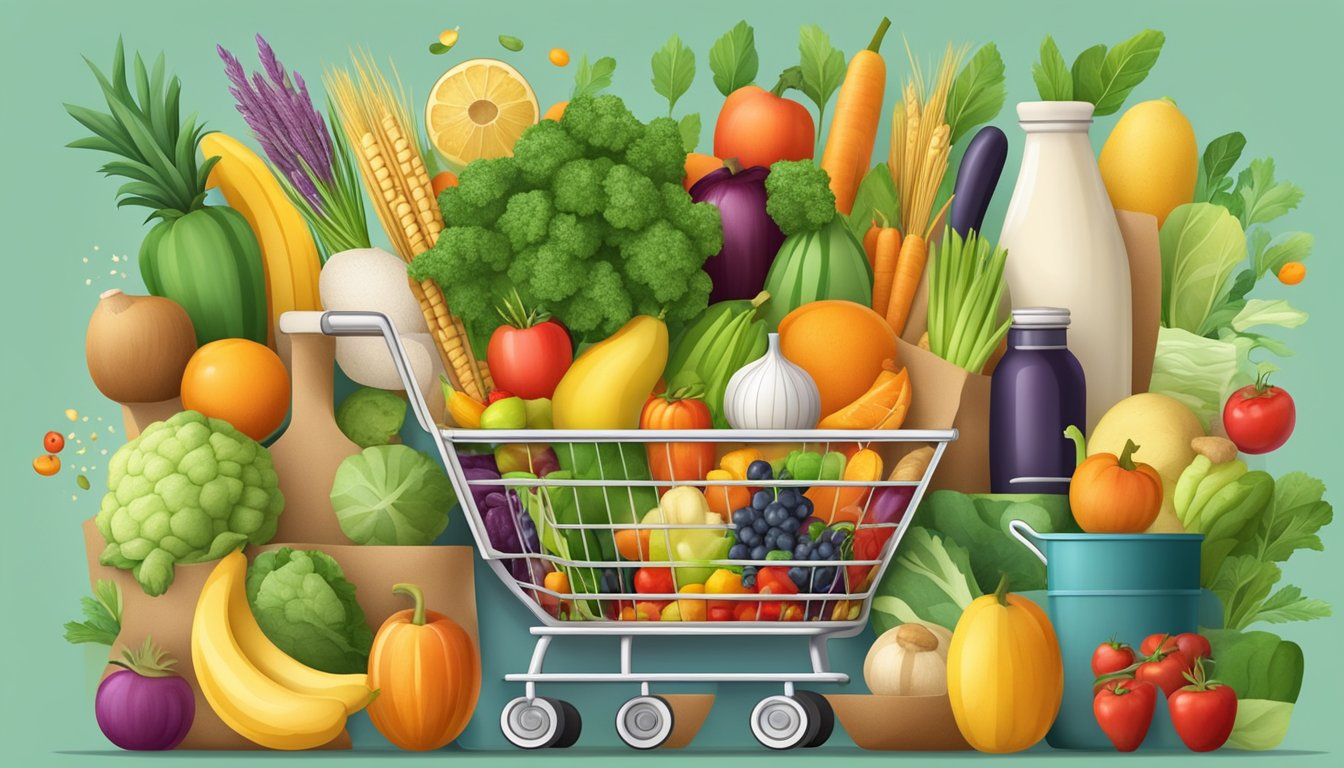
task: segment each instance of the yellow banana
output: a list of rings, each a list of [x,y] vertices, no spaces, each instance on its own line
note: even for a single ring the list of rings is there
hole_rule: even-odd
[[[267,292],[273,338],[275,322],[283,312],[293,310],[321,310],[318,288],[320,261],[316,244],[306,223],[270,170],[259,156],[238,140],[223,133],[213,132],[201,137],[200,148],[204,157],[221,157],[210,173],[208,185],[219,188],[230,206],[241,213],[250,225],[261,247],[267,279]]]
[[[229,606],[233,593],[243,590],[247,563],[241,552],[234,552],[221,560],[208,577],[199,597],[193,620],[191,640],[193,667],[202,693],[216,714],[235,732],[264,747],[281,750],[299,750],[316,748],[333,740],[345,728],[346,706],[334,698],[311,696],[291,691],[263,674],[244,654],[233,634],[229,618]]]
[[[284,687],[302,694],[336,699],[344,704],[347,716],[363,709],[371,700],[372,692],[367,685],[368,674],[331,674],[300,663],[281,650],[266,636],[253,615],[243,587],[232,590],[228,606],[229,621],[232,633],[243,653],[262,673]]]

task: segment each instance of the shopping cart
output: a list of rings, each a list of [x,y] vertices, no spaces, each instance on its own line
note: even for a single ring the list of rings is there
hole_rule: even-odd
[[[615,724],[622,741],[642,750],[660,745],[671,733],[674,715],[666,700],[650,693],[651,684],[678,682],[782,683],[783,692],[761,699],[748,718],[754,737],[774,750],[821,745],[832,732],[834,717],[826,698],[797,684],[848,682],[848,675],[830,670],[826,640],[858,634],[867,622],[873,594],[954,431],[838,431],[699,430],[679,431],[465,430],[439,427],[419,391],[394,326],[384,314],[368,312],[288,312],[280,318],[284,332],[384,337],[420,426],[433,436],[483,560],[536,619],[534,650],[526,672],[506,674],[506,681],[524,683],[524,695],[508,702],[499,716],[502,733],[521,748],[566,747],[578,738],[582,719],[571,703],[537,694],[537,683],[638,683],[640,693],[621,706]],[[891,458],[922,444],[934,449],[922,476],[908,480],[653,480],[628,467],[632,449],[641,458],[654,433],[656,444],[713,442],[720,447],[758,446],[777,455],[791,448],[823,454],[867,447]],[[776,500],[812,508],[839,559],[823,560],[821,543],[812,549],[819,559],[730,558],[733,549],[699,561],[678,557],[682,543],[739,539],[735,520],[674,523],[659,509],[659,493],[680,485],[726,494],[744,487],[752,501],[760,489]],[[811,672],[639,672],[632,657],[635,637],[664,636],[793,636],[807,641]],[[543,663],[554,638],[569,637],[619,637],[619,671],[546,673]],[[762,571],[801,573],[803,586],[796,590],[713,592],[693,584],[715,569]],[[589,458],[587,473],[499,474],[484,467],[495,446],[514,446],[530,458],[547,447],[572,467]],[[631,581],[635,569],[670,568],[672,591],[642,592]],[[633,563],[614,552],[615,537],[632,530],[645,559]],[[664,622],[656,612],[675,605],[682,620]]]

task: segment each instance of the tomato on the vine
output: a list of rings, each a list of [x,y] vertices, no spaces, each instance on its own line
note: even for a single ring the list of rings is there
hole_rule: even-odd
[[[1149,730],[1155,710],[1157,690],[1150,682],[1123,680],[1099,690],[1094,697],[1094,715],[1099,726],[1119,752],[1130,752],[1136,750],[1143,742]]]
[[[1098,646],[1092,655],[1091,666],[1094,675],[1100,677],[1118,672],[1131,666],[1135,661],[1135,655],[1132,647],[1127,644],[1112,640]]]
[[[1191,684],[1181,687],[1169,696],[1168,702],[1173,724],[1183,743],[1192,751],[1205,752],[1217,749],[1227,741],[1235,724],[1238,701],[1236,692],[1230,687],[1215,680],[1206,680],[1202,661],[1196,663],[1192,674],[1186,675]]]
[[[1165,651],[1160,648],[1143,659],[1135,673],[1136,680],[1150,682],[1162,690],[1165,695],[1169,696],[1185,684],[1185,676],[1191,665],[1189,660],[1180,650]]]
[[[1251,454],[1263,454],[1277,449],[1287,441],[1294,430],[1296,416],[1294,400],[1284,389],[1267,384],[1267,374],[1262,374],[1256,383],[1239,389],[1230,396],[1223,411],[1223,423],[1228,436],[1241,452]]]

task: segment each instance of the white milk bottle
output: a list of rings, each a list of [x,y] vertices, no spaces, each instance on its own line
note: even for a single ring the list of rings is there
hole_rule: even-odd
[[[1024,102],[1017,105],[1019,120],[1026,136],[1019,176],[1007,211],[1000,242],[1007,249],[1006,280],[1013,307],[1049,306],[1067,308],[1071,314],[1069,347],[1082,365],[1087,383],[1086,402],[1088,434],[1110,407],[1131,394],[1132,340],[1130,276],[1125,246],[1088,137],[1094,106],[1086,101]]]

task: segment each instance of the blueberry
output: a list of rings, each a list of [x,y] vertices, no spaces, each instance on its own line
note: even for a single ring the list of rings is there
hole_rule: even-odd
[[[750,555],[751,555],[750,559],[759,561],[765,559],[768,553],[768,548],[763,545],[756,545],[751,551]]]
[[[801,519],[805,519],[813,514],[814,508],[812,500],[804,496],[799,499],[798,505],[795,510],[795,515]]]
[[[807,574],[805,568],[798,566],[794,566],[789,569],[788,576],[793,583],[801,590],[805,588],[807,581]]]
[[[757,516],[753,522],[752,526],[758,534],[764,534],[771,526],[765,517]]]
[[[799,498],[797,491],[793,488],[784,488],[779,493],[777,501],[786,507],[792,509],[797,505]]]
[[[816,550],[822,559],[830,560],[835,552],[835,549],[832,543],[828,541],[823,541],[817,546]]]
[[[749,526],[739,530],[737,533],[738,540],[749,547],[753,546],[759,542],[761,538],[761,534],[756,531],[754,527]]]
[[[734,511],[732,517],[732,522],[739,528],[743,528],[751,525],[756,516],[751,508],[741,508]]]
[[[729,559],[738,560],[746,559],[749,553],[749,549],[747,545],[743,543],[738,543],[731,547],[728,554]]]
[[[761,460],[757,460],[750,463],[747,468],[746,479],[755,481],[768,480],[773,478],[773,471],[771,466],[768,462]]]
[[[764,546],[772,550],[777,548],[778,539],[779,533],[778,529],[771,528],[764,536],[763,539]]]
[[[796,559],[803,560],[807,559],[812,551],[812,543],[805,538],[797,542],[794,548],[794,554]]]
[[[788,533],[781,533],[775,540],[776,547],[780,549],[792,551],[795,545],[795,540],[793,535]]]

